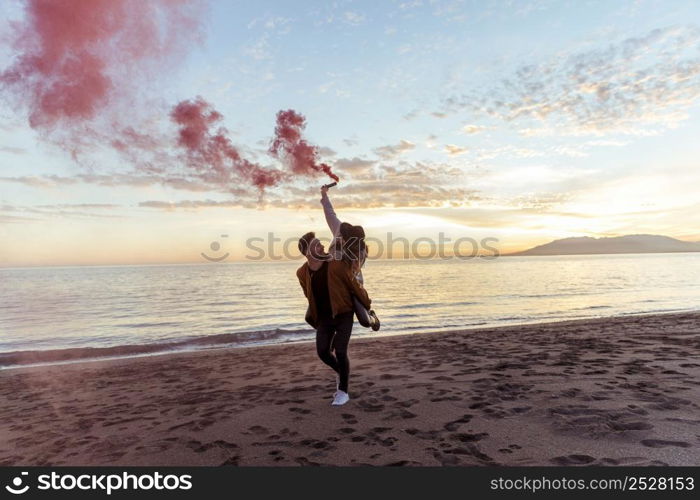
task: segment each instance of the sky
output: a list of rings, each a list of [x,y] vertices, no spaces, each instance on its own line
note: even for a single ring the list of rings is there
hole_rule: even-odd
[[[521,250],[559,238],[649,233],[700,242],[700,140],[700,4],[695,1],[467,1],[453,0],[296,2],[198,1],[188,28],[167,39],[162,52],[118,50],[109,56],[113,92],[82,117],[37,124],[32,108],[9,84],[0,82],[0,266],[78,265],[206,262],[202,254],[239,261],[262,255],[250,246],[265,247],[265,257],[274,259],[286,243],[291,257],[298,236],[310,230],[329,237],[319,202],[319,186],[329,179],[320,175],[292,175],[283,161],[269,153],[277,111],[293,109],[306,117],[305,137],[341,179],[329,193],[341,220],[363,225],[373,241],[431,239],[488,238],[501,253]],[[233,177],[219,183],[196,166],[177,141],[169,112],[175,104],[199,96],[220,113],[227,139],[240,156],[264,168],[284,172],[286,181],[260,191]],[[29,0],[0,0],[0,72],[14,68],[23,53],[16,34],[27,25]],[[148,150],[142,143],[119,149],[108,137],[114,123],[132,125],[159,146]],[[266,251],[273,238],[277,251]]]

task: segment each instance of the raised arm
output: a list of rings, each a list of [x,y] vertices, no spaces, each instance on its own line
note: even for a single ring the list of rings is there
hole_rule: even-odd
[[[320,189],[322,194],[321,200],[321,204],[322,204],[326,221],[334,237],[338,236],[339,234],[341,222],[338,218],[334,210],[330,200],[327,193],[328,188],[324,187]]]

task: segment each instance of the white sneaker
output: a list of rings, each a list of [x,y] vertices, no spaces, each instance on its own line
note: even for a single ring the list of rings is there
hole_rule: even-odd
[[[345,404],[350,400],[349,396],[346,392],[339,390],[335,393],[333,402],[331,404],[334,406],[340,406]]]

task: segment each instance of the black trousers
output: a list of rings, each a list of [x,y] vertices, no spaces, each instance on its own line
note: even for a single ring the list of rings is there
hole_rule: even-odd
[[[338,373],[339,377],[339,390],[346,392],[348,391],[349,368],[348,346],[352,330],[354,318],[354,312],[338,314],[335,318],[321,318],[316,332],[316,343],[317,353],[320,359]]]

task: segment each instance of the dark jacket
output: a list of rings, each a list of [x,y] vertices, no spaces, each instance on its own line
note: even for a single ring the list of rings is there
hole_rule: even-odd
[[[353,274],[350,265],[344,261],[330,260],[328,264],[328,287],[332,313],[333,317],[343,313],[354,311],[352,296],[356,296],[366,308],[370,308],[371,300],[366,291]],[[309,302],[306,321],[313,327],[317,328],[317,314],[315,301],[313,296],[312,283],[308,262],[305,262],[297,271],[297,276],[303,291]]]

